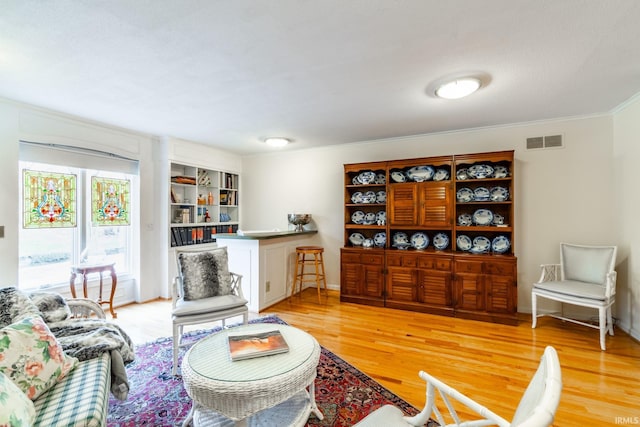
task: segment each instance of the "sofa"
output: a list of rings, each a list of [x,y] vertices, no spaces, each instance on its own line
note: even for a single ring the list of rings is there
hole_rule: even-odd
[[[105,314],[101,307],[93,301],[81,298],[65,300],[57,294],[37,293],[29,295],[15,288],[1,288],[0,296],[0,425],[21,426],[106,426],[110,390],[116,398],[126,398],[128,387],[124,363],[133,359],[132,343],[125,333],[105,320]],[[91,335],[91,340],[99,340],[100,344],[86,346],[87,338],[71,337],[74,331]],[[123,335],[115,340],[115,344],[108,339],[110,334]],[[94,347],[103,351],[87,351]],[[102,340],[101,336],[107,336],[107,340]]]

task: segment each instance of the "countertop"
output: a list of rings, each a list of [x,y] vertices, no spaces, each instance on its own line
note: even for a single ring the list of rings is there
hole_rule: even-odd
[[[316,234],[318,230],[306,230],[299,232],[294,230],[278,231],[257,231],[247,230],[245,235],[239,235],[236,233],[219,233],[215,235],[216,239],[228,239],[251,240],[263,240],[287,237],[292,237],[304,235]]]

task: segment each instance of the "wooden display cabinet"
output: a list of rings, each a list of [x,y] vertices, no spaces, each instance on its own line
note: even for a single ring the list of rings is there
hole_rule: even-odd
[[[514,164],[513,151],[505,151],[351,164],[345,165],[344,208],[344,247],[341,252],[341,300],[389,307],[512,324],[517,323],[517,260],[514,255],[515,237],[514,214]],[[394,245],[395,237],[400,232],[410,237],[420,233],[427,235],[430,244],[422,248],[414,241],[414,247],[401,250]],[[450,240],[446,247],[434,247],[433,237],[442,233]],[[415,170],[422,171],[430,167],[436,172],[435,176],[416,176]],[[467,200],[456,196],[460,193],[477,195],[479,199]],[[368,192],[377,194],[377,198],[362,200],[358,197]],[[490,250],[479,254],[472,251],[482,251],[488,241]],[[475,242],[479,243],[470,250],[464,244]],[[382,215],[385,221],[370,221]],[[500,171],[494,176],[489,170]]]

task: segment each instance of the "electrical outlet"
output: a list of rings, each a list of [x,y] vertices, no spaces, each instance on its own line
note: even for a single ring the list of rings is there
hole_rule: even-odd
[[[266,292],[270,292],[270,281],[267,281],[266,284]]]

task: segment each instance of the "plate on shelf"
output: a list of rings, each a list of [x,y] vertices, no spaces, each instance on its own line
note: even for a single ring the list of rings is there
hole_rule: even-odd
[[[363,224],[368,225],[370,225],[375,224],[376,220],[375,218],[375,214],[372,212],[367,212],[364,217]]]
[[[444,233],[437,233],[433,238],[433,246],[438,250],[442,250],[446,249],[449,245],[449,237]]]
[[[470,250],[472,246],[472,241],[469,236],[465,235],[458,235],[456,241],[457,247],[459,250],[466,251]]]
[[[405,250],[412,246],[411,245],[410,243],[400,242],[393,245],[393,247],[395,247],[398,249]]]
[[[466,168],[460,168],[462,169],[458,169],[456,173],[456,179],[459,180],[467,180],[469,177],[468,173]]]
[[[501,214],[495,213],[493,215],[492,225],[503,225],[504,223],[504,218]]]
[[[365,172],[361,172],[358,176],[358,181],[362,184],[369,184],[373,183],[376,177],[375,173],[371,171],[363,171]]]
[[[433,181],[441,181],[448,180],[450,176],[449,175],[449,171],[441,168],[436,170],[433,177]]]
[[[354,193],[353,194],[351,197],[351,201],[354,203],[363,203],[363,193],[359,191],[358,191]]]
[[[493,177],[496,178],[505,178],[509,176],[509,169],[505,166],[500,165],[496,165],[494,168],[494,172]]]
[[[362,246],[365,248],[370,248],[374,246],[374,242],[373,239],[369,238],[365,238],[363,241]]]
[[[471,247],[468,251],[474,254],[481,254],[488,253],[488,249],[482,249],[475,246]]]
[[[376,203],[381,204],[385,204],[386,202],[386,191],[378,191],[376,194],[376,200],[375,198]]]
[[[509,196],[509,192],[507,188],[499,186],[497,186],[490,189],[490,198],[492,201],[499,202],[508,200]]]
[[[401,171],[399,171],[395,170],[397,171],[392,171],[390,176],[393,181],[399,183],[404,182],[406,181],[406,177],[404,173]]]
[[[433,177],[435,172],[433,168],[430,166],[423,165],[425,166],[417,166],[410,168],[407,172],[407,177],[411,180],[417,182],[421,182],[431,180]]]
[[[361,246],[365,238],[361,233],[353,233],[349,236],[349,240],[352,245],[357,246]]]
[[[471,226],[473,223],[472,216],[469,214],[464,213],[466,214],[460,214],[458,217],[458,225],[463,226]]]
[[[406,233],[402,232],[397,232],[393,234],[392,241],[394,246],[398,244],[399,243],[403,243],[410,244],[408,240],[408,237]]]
[[[357,175],[352,178],[352,184],[355,185],[359,185],[361,184],[358,179],[359,177]]]
[[[490,165],[484,164],[475,164],[467,169],[467,173],[471,178],[478,179],[488,178],[493,176],[494,170]]]
[[[473,239],[473,248],[476,248],[476,250],[484,251],[488,251],[490,249],[491,245],[491,241],[486,237],[482,236],[478,236]]]
[[[371,204],[376,202],[376,193],[373,191],[368,191],[363,194],[361,203]]]
[[[496,237],[492,240],[491,247],[493,251],[493,252],[501,254],[506,252],[509,250],[510,246],[510,241],[506,236],[500,235]]]
[[[474,200],[474,192],[470,188],[464,187],[458,190],[456,194],[456,198],[458,202],[470,202]]]
[[[362,211],[358,211],[360,210],[356,211],[351,215],[351,221],[355,224],[362,224],[364,223],[365,213]]]
[[[487,226],[492,224],[493,218],[493,214],[490,210],[486,209],[479,209],[474,212],[473,217],[472,217],[474,224],[481,226]]]
[[[375,234],[373,239],[374,243],[374,245],[380,247],[384,247],[386,243],[386,233],[384,232],[380,232]]]
[[[489,201],[491,196],[490,195],[490,191],[485,187],[477,187],[474,191],[474,201],[482,202],[483,201]]]
[[[411,244],[414,248],[419,250],[424,249],[428,246],[429,242],[429,238],[426,234],[421,232],[417,232],[412,235],[410,241]]]
[[[378,224],[379,225],[384,225],[385,222],[386,224],[386,211],[383,210],[376,213],[376,221]]]
[[[386,178],[385,174],[381,173],[377,173],[374,182],[374,184],[386,184]]]

